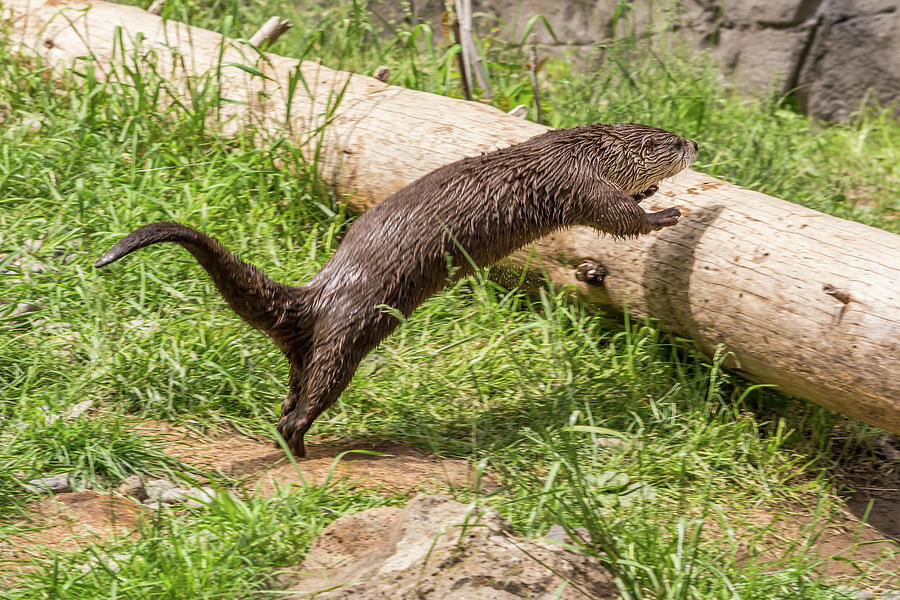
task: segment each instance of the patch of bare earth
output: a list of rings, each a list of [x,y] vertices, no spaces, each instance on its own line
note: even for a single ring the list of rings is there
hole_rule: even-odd
[[[271,494],[278,486],[313,485],[342,478],[347,484],[392,496],[437,492],[451,488],[474,488],[476,475],[474,467],[464,460],[442,459],[405,445],[391,442],[307,443],[308,457],[292,463],[281,449],[273,446],[271,440],[257,439],[229,430],[208,438],[165,423],[147,422],[142,426],[146,433],[167,441],[166,452],[188,464],[207,470],[219,471],[237,479],[245,490]],[[811,530],[817,533],[801,553],[821,556],[823,574],[836,580],[850,580],[867,571],[870,575],[863,583],[872,589],[881,590],[900,587],[900,527],[900,482],[876,473],[858,471],[846,481],[856,491],[846,499],[845,510],[818,523],[808,511],[769,511],[761,509],[747,516],[729,515],[745,563],[757,563],[777,571],[783,556],[795,554]],[[29,526],[29,532],[0,541],[0,568],[26,563],[33,552],[41,553],[45,547],[69,550],[133,533],[139,519],[154,512],[114,492],[84,491],[47,497],[30,504],[28,518],[20,524]],[[718,523],[707,521],[706,536],[718,537],[724,534]],[[482,489],[496,489],[497,482],[484,475],[479,482]],[[359,449],[380,455],[346,452]]]
[[[92,543],[99,543],[133,534],[139,521],[153,512],[130,499],[109,491],[86,490],[44,497],[28,505],[26,516],[19,520],[20,533],[0,538],[0,582],[4,579],[2,570],[7,569],[12,572],[29,568],[30,560],[42,557],[47,548],[64,551],[73,551],[82,549]]]
[[[805,507],[794,510],[777,511],[756,510],[745,516],[738,522],[732,522],[741,565],[761,565],[765,570],[776,571],[786,564],[785,557],[801,555],[820,559],[818,571],[832,582],[854,582],[864,575],[856,585],[879,591],[896,588],[900,583],[900,546],[876,528],[859,520],[846,508],[833,515],[813,515]],[[721,535],[721,528],[708,522],[707,529],[717,537]]]
[[[329,477],[332,482],[342,478],[352,486],[395,495],[407,495],[417,492],[431,493],[449,488],[473,489],[476,484],[476,471],[469,462],[457,459],[442,459],[403,444],[388,442],[354,442],[335,444],[306,443],[307,456],[292,463],[280,447],[274,447],[272,440],[258,440],[234,431],[220,432],[215,438],[203,437],[163,424],[155,424],[152,433],[170,442],[165,452],[186,463],[204,469],[221,472],[241,480],[243,489],[252,490],[258,488],[262,494],[271,494],[279,486],[323,484]],[[495,489],[498,484],[487,476],[482,476],[480,482],[481,489]],[[372,452],[377,454],[365,454],[352,451]]]

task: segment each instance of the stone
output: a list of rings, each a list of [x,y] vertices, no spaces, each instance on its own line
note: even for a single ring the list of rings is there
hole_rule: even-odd
[[[900,64],[896,59],[900,51],[900,15],[895,0],[823,0],[816,16],[818,24],[799,75],[797,97],[808,113],[824,119],[841,121],[849,117],[863,99],[874,95],[884,106],[900,99]]]
[[[29,492],[36,493],[62,493],[69,492],[71,488],[70,478],[68,474],[58,474],[56,475],[46,476],[28,481],[25,487]]]
[[[625,443],[625,441],[619,438],[613,437],[608,437],[598,436],[595,440],[595,444],[600,447],[610,448],[614,448],[612,449],[623,447]]]
[[[40,303],[32,302],[26,302],[24,303],[18,303],[8,316],[10,318],[26,316],[40,311],[44,308]]]
[[[144,483],[139,475],[131,475],[122,481],[117,490],[120,494],[134,498],[140,502],[142,502],[148,498]]]
[[[474,26],[479,35],[499,36],[510,42],[521,43],[528,22],[537,14],[546,18],[555,33],[555,39],[540,20],[533,28],[541,55],[561,55],[560,48],[574,51],[565,58],[589,69],[599,43],[601,48],[613,39],[652,31],[660,45],[684,42],[698,51],[709,51],[727,79],[737,90],[753,95],[792,95],[807,113],[818,118],[839,121],[847,119],[865,99],[877,98],[883,107],[900,101],[900,11],[895,0],[680,0],[622,3],[617,0],[560,1],[540,0],[473,0]],[[430,23],[434,31],[439,31],[445,3],[437,0],[415,0],[413,12],[419,20]],[[392,21],[406,18],[405,3],[371,0],[370,9]]]
[[[44,420],[45,425],[49,425],[62,418],[67,421],[69,421],[77,419],[84,415],[94,404],[94,400],[90,399],[78,403],[72,406],[64,413],[59,413],[53,412],[45,415]]]
[[[175,488],[162,491],[155,499],[164,504],[177,504],[185,502],[187,499],[184,489]]]
[[[164,479],[158,479],[154,480],[150,480],[144,483],[144,487],[146,492],[147,498],[151,500],[160,500],[160,497],[165,493],[176,489],[179,487],[174,483]]]
[[[96,556],[92,558],[80,568],[82,573],[86,573],[102,566],[106,569],[113,572],[117,572],[131,560],[131,555],[126,553],[114,553],[104,557]]]
[[[554,524],[544,536],[544,539],[559,544],[579,545],[566,531],[562,525]],[[573,532],[583,543],[591,541],[589,531],[585,528],[575,528]]]
[[[458,599],[511,600],[520,598],[572,600],[618,598],[618,591],[612,577],[596,558],[581,554],[561,544],[543,540],[527,540],[517,535],[509,523],[493,510],[478,509],[443,496],[417,495],[405,508],[379,507],[337,519],[315,539],[305,560],[286,582],[290,591],[285,598],[306,598],[313,594],[317,600],[390,598],[416,600]]]
[[[214,489],[210,487],[202,487],[200,488],[191,488],[184,491],[183,494],[185,498],[185,505],[194,508],[202,508],[208,505],[216,502],[216,493]]]

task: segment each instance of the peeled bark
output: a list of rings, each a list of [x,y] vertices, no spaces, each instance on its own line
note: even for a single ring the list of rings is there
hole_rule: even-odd
[[[658,319],[664,328],[697,341],[707,353],[724,343],[743,375],[900,434],[900,236],[830,216],[688,170],[643,204],[648,211],[674,205],[684,213],[679,225],[636,240],[617,241],[583,228],[558,233],[511,257],[504,265],[520,270],[526,263],[537,272],[545,271],[555,286],[571,285],[586,302],[609,304]],[[365,210],[416,178],[457,159],[527,139],[547,128],[515,118],[488,106],[390,86],[372,78],[331,70],[314,63],[257,52],[244,44],[226,40],[221,62],[222,89],[241,104],[224,104],[219,116],[227,132],[250,124],[275,137],[290,132],[293,140],[310,153],[320,145],[319,173],[357,210]],[[118,72],[123,54],[116,46],[115,27],[122,27],[126,58],[132,56],[135,33],[143,32],[140,55],[154,54],[158,72],[171,79],[173,95],[185,94],[184,81],[216,70],[223,38],[216,33],[161,19],[140,9],[97,1],[85,12],[86,4],[61,0],[5,0],[4,11],[12,13],[11,41],[53,63],[78,64],[90,52],[106,77]],[[602,284],[577,281],[576,269],[586,258],[602,263],[609,273]],[[312,94],[299,83],[289,100],[290,79],[301,72]],[[269,79],[258,77],[228,63],[251,65]],[[171,60],[174,46],[186,56],[184,61]]]

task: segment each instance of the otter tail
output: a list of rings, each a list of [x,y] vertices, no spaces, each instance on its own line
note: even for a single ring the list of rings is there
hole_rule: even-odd
[[[297,326],[296,322],[304,308],[300,293],[301,288],[284,285],[270,278],[261,271],[237,258],[216,240],[190,227],[174,222],[156,222],[137,229],[119,241],[94,264],[95,268],[103,267],[143,247],[160,242],[174,242],[185,248],[207,272],[218,290],[233,310],[252,326],[269,334],[278,342],[280,337],[277,330],[284,326]]]

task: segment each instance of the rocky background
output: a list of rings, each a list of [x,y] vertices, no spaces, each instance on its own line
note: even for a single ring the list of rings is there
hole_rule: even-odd
[[[498,26],[502,37],[519,40],[530,18],[537,13],[548,19],[558,39],[554,41],[543,26],[534,27],[541,45],[574,49],[587,58],[597,43],[634,32],[653,31],[658,38],[685,41],[697,50],[708,49],[718,62],[722,73],[734,87],[751,94],[792,95],[800,109],[817,118],[842,122],[865,101],[876,101],[885,106],[900,101],[900,2],[893,0],[642,0],[626,3],[615,0],[472,0],[476,27],[480,32]],[[379,0],[369,3],[373,10],[386,19],[402,18],[404,7],[410,17],[438,24],[444,8],[444,0],[412,0],[405,2]]]

